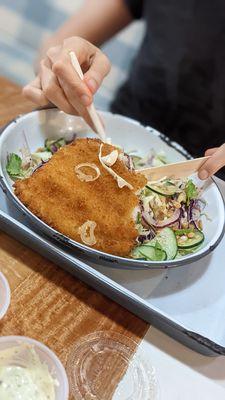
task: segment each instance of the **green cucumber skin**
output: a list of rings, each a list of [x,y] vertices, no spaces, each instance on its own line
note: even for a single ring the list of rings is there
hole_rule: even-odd
[[[157,262],[164,261],[167,259],[167,255],[165,251],[163,249],[164,257],[162,260],[156,260],[154,259],[155,247],[152,246],[142,245],[135,249],[133,253],[133,257],[135,258],[140,260],[141,259],[147,261],[153,261]],[[152,248],[153,257],[152,258],[145,253],[145,250],[151,251]],[[134,256],[135,254],[135,257]]]
[[[147,188],[153,192],[159,195],[166,197],[171,197],[175,195],[176,193],[176,191],[173,192],[175,193],[167,194],[166,194],[162,192],[160,192],[160,190],[153,189],[151,186],[146,185]]]
[[[166,252],[165,240],[160,239],[160,234],[162,231],[158,234],[156,238],[155,238],[151,241],[143,245],[136,248],[135,250],[136,256],[135,258],[140,259],[145,259],[146,261],[147,256],[142,251],[141,253],[141,248],[150,248],[154,249],[154,246],[156,242],[157,239],[161,245],[166,256],[165,260],[158,260],[150,259],[150,257],[149,256],[149,261],[153,261],[158,262],[168,260],[174,260],[179,252],[179,251],[186,250],[190,250],[194,249],[199,250],[198,249],[204,241],[205,238],[203,233],[200,231],[198,232],[202,235],[202,239],[200,240],[196,243],[196,242],[191,245],[187,246],[179,246],[177,242],[176,236],[174,232],[171,228],[164,228],[163,231],[167,230],[167,231],[171,236],[170,241],[173,237],[174,242],[172,245],[172,247],[174,243],[174,249],[175,247],[175,241],[176,243],[176,253],[173,258],[172,256],[171,258],[167,257],[167,250]]]
[[[170,229],[171,233],[172,235],[173,233],[175,244],[176,242],[176,252],[174,256],[174,257],[171,258],[172,260],[175,259],[178,253],[178,247],[176,237],[174,232],[171,228],[167,228],[165,229]]]
[[[132,258],[140,260],[145,260],[145,258],[140,254],[139,249],[141,246],[137,247],[132,251]]]
[[[199,231],[199,234],[200,232],[202,236],[201,240],[196,241],[198,242],[193,243],[190,245],[184,245],[186,244],[182,245],[178,244],[178,249],[191,249],[195,247],[199,246],[204,242],[205,238],[203,233]]]
[[[172,260],[176,258],[178,252],[178,248],[177,241],[174,231],[171,228],[167,227],[163,229],[162,229],[158,235],[152,241],[153,246],[155,244],[156,240],[158,240],[163,249],[167,254],[167,258],[168,260]],[[162,238],[162,233],[166,233],[164,232],[168,232],[167,236],[171,235],[170,236],[169,241],[171,242],[173,239],[174,255],[173,252],[171,257],[169,257],[167,248],[168,248],[168,245],[165,245],[165,241]],[[172,247],[170,246],[169,246],[170,249]],[[168,242],[168,237],[167,240]]]
[[[178,255],[180,255],[182,257],[192,254],[193,254],[198,251],[201,247],[201,243],[200,245],[187,249],[183,249],[179,248],[178,251]]]
[[[151,248],[154,256],[155,251],[155,247],[151,246],[147,246],[143,245],[144,246],[140,246],[139,250],[140,254],[146,258],[151,259],[149,260],[157,262],[164,261],[167,259],[167,255],[165,251],[163,249],[162,251],[164,255],[164,258],[160,260],[155,260],[154,257],[150,258],[152,257],[146,254],[147,250],[150,251]],[[143,251],[143,248],[146,248],[146,250],[144,249]]]

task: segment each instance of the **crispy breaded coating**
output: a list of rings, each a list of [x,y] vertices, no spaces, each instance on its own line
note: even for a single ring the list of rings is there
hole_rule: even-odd
[[[77,139],[73,143],[62,148],[44,165],[34,172],[32,177],[15,182],[15,193],[25,206],[33,213],[46,223],[58,231],[78,242],[82,243],[79,228],[88,220],[94,221],[97,225],[94,232],[96,243],[93,248],[119,256],[128,256],[134,246],[138,234],[132,214],[139,202],[138,197],[135,193],[146,184],[145,176],[129,171],[122,161],[118,159],[112,169],[133,186],[134,190],[125,187],[120,190],[115,179],[102,167],[98,157],[101,142],[97,139]],[[95,163],[100,170],[101,174],[97,180],[89,182],[82,182],[75,173],[75,168],[79,163]],[[105,143],[102,150],[103,156],[110,153],[115,147]],[[87,167],[83,167],[82,172],[94,175],[94,171]]]

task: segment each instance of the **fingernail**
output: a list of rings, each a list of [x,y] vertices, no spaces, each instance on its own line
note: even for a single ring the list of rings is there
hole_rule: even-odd
[[[84,106],[86,106],[90,105],[91,99],[90,97],[86,95],[82,95],[81,97],[81,101]]]
[[[203,170],[199,172],[199,178],[202,180],[206,180],[209,176],[208,172],[205,170]]]
[[[90,90],[94,93],[95,93],[98,87],[98,85],[95,79],[91,78],[93,79],[88,80],[87,83]]]

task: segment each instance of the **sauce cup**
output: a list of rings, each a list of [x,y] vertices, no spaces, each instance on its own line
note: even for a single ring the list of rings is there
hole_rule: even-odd
[[[41,362],[47,365],[49,372],[53,379],[57,381],[58,385],[55,386],[55,400],[68,400],[69,396],[69,388],[68,379],[64,368],[62,364],[58,358],[48,347],[41,343],[33,339],[27,337],[19,336],[2,336],[0,339],[0,352],[23,344],[30,346],[34,349],[38,356]],[[26,368],[26,361],[28,364],[24,351],[24,358],[20,355],[20,365]],[[15,364],[13,364],[13,359],[9,364],[17,365],[15,358]]]

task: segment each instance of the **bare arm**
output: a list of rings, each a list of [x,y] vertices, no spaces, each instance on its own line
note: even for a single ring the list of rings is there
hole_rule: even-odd
[[[67,21],[61,26],[59,30],[52,35],[43,45],[40,51],[40,60],[44,56],[48,48],[62,43],[65,38],[74,36],[78,36],[83,38],[97,46],[99,46],[115,34],[126,26],[132,21],[132,17],[124,1],[122,0],[105,0],[101,1],[97,0],[85,0],[83,6]]]

